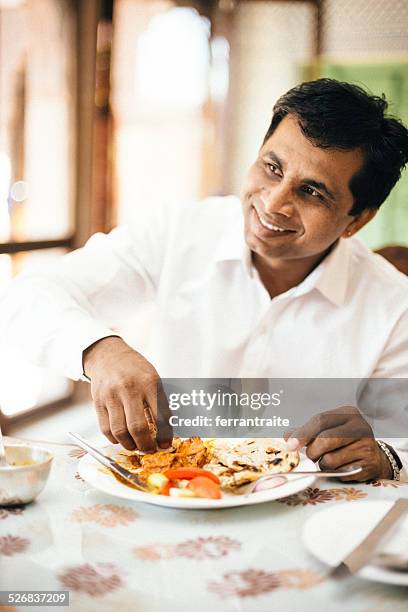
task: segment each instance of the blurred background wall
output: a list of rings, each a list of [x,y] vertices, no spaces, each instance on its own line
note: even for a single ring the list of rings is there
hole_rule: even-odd
[[[181,1],[169,0],[0,0],[0,293],[6,290],[11,277],[25,269],[43,264],[80,245],[95,231],[106,231],[161,202],[192,201],[212,194],[238,194],[246,171],[256,154],[271,117],[272,107],[278,96],[300,81],[327,75],[367,86],[374,94],[386,93],[391,112],[408,122],[408,3],[404,0],[235,0]],[[0,353],[0,405],[4,420],[24,416],[39,407],[72,400],[73,384],[52,374]],[[408,245],[408,175],[404,176],[373,222],[360,235],[373,250],[388,245]]]

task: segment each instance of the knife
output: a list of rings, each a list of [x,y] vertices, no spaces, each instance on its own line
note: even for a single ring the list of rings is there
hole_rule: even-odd
[[[357,547],[354,548],[328,575],[329,578],[342,578],[354,574],[367,564],[367,563],[373,555],[375,549],[383,537],[402,515],[408,511],[408,498],[399,498],[391,507],[383,517]]]
[[[143,491],[148,491],[148,489],[141,479],[135,474],[131,472],[116,462],[110,457],[105,455],[91,445],[77,433],[72,432],[68,432],[68,435],[75,440],[78,445],[85,450],[100,463],[117,474],[123,479],[125,479],[128,485]]]

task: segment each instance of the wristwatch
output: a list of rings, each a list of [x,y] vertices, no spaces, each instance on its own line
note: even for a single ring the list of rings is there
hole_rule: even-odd
[[[398,481],[400,478],[400,472],[403,466],[401,461],[398,455],[394,449],[389,445],[383,441],[377,439],[377,443],[386,456],[391,466],[393,474],[392,479]]]

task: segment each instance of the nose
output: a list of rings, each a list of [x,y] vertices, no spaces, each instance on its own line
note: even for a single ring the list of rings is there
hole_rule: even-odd
[[[281,183],[270,187],[263,187],[261,191],[260,198],[263,205],[266,215],[270,215],[273,213],[281,214],[288,218],[293,215],[293,202],[290,188]]]

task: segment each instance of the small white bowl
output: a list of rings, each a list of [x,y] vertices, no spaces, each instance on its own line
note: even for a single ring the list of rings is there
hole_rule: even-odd
[[[9,506],[29,503],[35,499],[43,489],[47,481],[52,463],[53,455],[46,450],[39,447],[23,445],[5,445],[6,459],[9,465],[0,468],[0,506]]]

